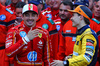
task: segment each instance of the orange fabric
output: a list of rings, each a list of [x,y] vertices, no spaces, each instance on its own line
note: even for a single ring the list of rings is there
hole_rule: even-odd
[[[73,37],[67,36],[65,37],[61,35],[60,38],[59,48],[59,52],[57,56],[58,56],[58,59],[63,60],[64,60],[64,57],[69,55],[70,54],[74,53],[73,52],[73,48],[75,41],[71,41],[73,40]],[[63,28],[63,33],[65,33],[70,34],[68,33],[72,34],[76,34],[76,28],[74,27],[72,27],[72,21],[70,20],[67,22],[66,23]],[[66,32],[66,30],[68,31],[70,32]]]

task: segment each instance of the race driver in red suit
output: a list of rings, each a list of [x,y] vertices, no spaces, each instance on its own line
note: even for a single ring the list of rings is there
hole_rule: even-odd
[[[9,30],[7,35],[6,44],[6,50],[7,56],[12,57],[14,57],[14,66],[30,66],[28,65],[35,66],[42,66],[42,65],[46,66],[50,66],[51,57],[49,57],[53,55],[50,54],[51,50],[49,40],[49,35],[48,31],[40,27],[36,26],[36,21],[38,18],[38,10],[36,5],[32,4],[26,4],[23,8],[22,15],[23,13],[22,19],[23,17],[24,22],[23,24],[16,26]]]

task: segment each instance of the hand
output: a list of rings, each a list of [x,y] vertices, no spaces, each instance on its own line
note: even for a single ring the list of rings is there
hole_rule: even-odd
[[[63,61],[59,60],[52,60],[55,61],[51,63],[51,66],[64,66]]]
[[[28,36],[29,40],[32,40],[36,37],[38,37],[38,34],[41,32],[43,32],[38,29],[31,30],[33,29],[31,28],[27,35],[27,38]]]
[[[19,25],[20,23],[19,22],[15,20],[14,25],[15,26]]]
[[[67,59],[72,58],[72,56],[67,56],[66,55],[65,60],[69,60]]]

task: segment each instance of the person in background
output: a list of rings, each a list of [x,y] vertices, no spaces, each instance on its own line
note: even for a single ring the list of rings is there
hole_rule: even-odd
[[[44,66],[50,66],[51,56],[50,58],[51,48],[49,40],[49,35],[48,31],[40,27],[36,26],[36,21],[38,18],[38,9],[36,5],[32,4],[26,4],[23,8],[22,12],[22,16],[24,23],[16,26],[10,29],[7,34],[6,45],[6,52],[8,57],[15,57],[14,60],[14,66],[24,66],[22,65],[27,66],[25,65],[29,66],[27,65],[31,66],[29,65],[34,66],[42,66],[44,61]]]
[[[14,12],[15,12],[15,8],[17,3],[21,1],[19,0],[11,0],[11,4],[5,7],[13,11]]]
[[[64,25],[62,31],[61,29],[62,32],[60,36],[59,45],[59,51],[57,55],[57,59],[62,60],[64,60],[65,57],[73,53],[73,47],[76,40],[75,37],[76,39],[76,34],[75,36],[76,32],[76,28],[74,27],[72,27],[72,21],[70,20],[71,14],[66,10],[71,9],[73,9],[73,6],[71,2],[67,1],[63,1],[60,6],[59,9],[59,15],[64,24],[62,25]]]
[[[0,0],[0,3],[4,6],[6,6],[6,0]]]
[[[53,51],[53,59],[55,59],[57,54],[58,48],[57,42],[59,41],[56,41],[58,37],[58,32],[56,28],[56,26],[52,19],[48,18],[44,15],[41,13],[41,11],[43,7],[43,5],[42,0],[31,0],[33,1],[29,1],[29,3],[35,4],[38,8],[39,17],[36,22],[36,25],[41,27],[49,31],[50,39]]]
[[[92,12],[93,11],[93,7],[95,0],[89,0],[89,8]]]
[[[5,52],[5,43],[7,32],[10,28],[14,26],[14,23],[16,18],[15,14],[11,11],[9,10],[4,6],[0,3],[0,66],[9,66],[10,62],[10,61]]]
[[[23,6],[27,3],[23,2],[18,2],[16,5],[15,13],[16,15],[16,20],[14,24],[14,26],[19,25],[21,23],[22,19],[22,12]]]
[[[53,20],[57,19],[58,17],[59,19],[59,8],[61,1],[64,1],[62,0],[49,0],[49,6],[51,6],[47,8],[42,11],[42,14],[52,19]]]
[[[97,35],[89,26],[90,23],[89,20],[90,19],[92,18],[92,14],[91,10],[87,7],[82,5],[77,6],[74,10],[67,10],[73,14],[73,16],[71,18],[72,22],[73,22],[72,26],[75,27],[77,27],[77,36],[76,41],[74,45],[73,55],[69,57],[67,57],[67,59],[62,61],[60,60],[53,60],[55,61],[51,63],[51,66],[89,66],[87,65],[91,66],[95,66],[97,60],[98,46],[98,39]]]
[[[45,9],[51,6],[49,6],[49,1],[51,0],[46,0],[45,3],[44,8],[45,6]]]
[[[95,21],[100,27],[100,1],[98,0],[99,1],[95,1],[93,8],[93,13],[92,20]],[[97,64],[96,66],[99,66],[100,64],[100,40],[99,43],[99,51]],[[98,39],[100,39],[100,31],[96,34],[98,35]]]

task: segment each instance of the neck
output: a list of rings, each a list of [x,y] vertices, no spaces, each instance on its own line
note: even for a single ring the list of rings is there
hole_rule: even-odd
[[[83,19],[77,27],[78,30],[84,26],[87,25],[84,21]]]

